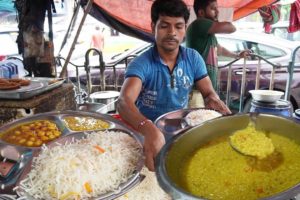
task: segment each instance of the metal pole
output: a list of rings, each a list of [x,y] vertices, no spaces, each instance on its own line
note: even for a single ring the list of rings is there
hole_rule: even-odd
[[[241,87],[240,100],[239,111],[240,113],[243,112],[243,108],[244,96],[245,92],[246,78],[246,58],[244,58],[244,61],[242,73]]]
[[[260,80],[261,66],[261,60],[259,57],[257,68],[256,80],[255,85],[255,90],[258,90],[260,87]]]
[[[230,103],[230,95],[231,87],[232,71],[232,65],[229,65],[228,69],[228,73],[227,84],[226,97],[225,101],[227,106],[229,107]]]
[[[76,43],[80,33],[85,20],[87,15],[90,11],[94,0],[89,0],[87,4],[86,9],[85,8],[84,14],[77,30],[75,37],[71,46],[70,50],[66,59],[60,75],[60,78],[63,78],[67,76],[67,66],[69,62],[73,52],[75,48]]]
[[[291,62],[290,60],[288,68],[289,75],[286,86],[285,94],[284,99],[286,100],[290,100],[290,91],[293,78],[294,66],[295,65],[296,53],[300,48],[300,46],[299,46],[295,49],[294,50],[291,58]]]

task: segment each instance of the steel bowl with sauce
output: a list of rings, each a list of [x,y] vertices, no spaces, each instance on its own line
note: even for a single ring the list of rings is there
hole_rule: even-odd
[[[294,199],[300,192],[300,174],[296,171],[291,174],[288,170],[295,170],[300,163],[297,152],[291,152],[291,146],[286,147],[280,141],[284,140],[289,141],[292,146],[300,153],[300,125],[289,119],[272,115],[263,114],[259,114],[256,120],[256,128],[267,132],[274,142],[280,156],[275,159],[274,165],[270,168],[266,168],[264,164],[273,162],[271,157],[270,162],[258,162],[252,158],[242,155],[237,152],[230,147],[228,140],[229,135],[238,130],[244,129],[249,123],[252,114],[245,114],[223,117],[211,120],[193,128],[180,133],[167,142],[160,152],[156,159],[156,170],[158,181],[161,187],[175,199],[195,200],[198,199],[267,199],[271,200],[280,199]],[[232,193],[232,196],[227,196],[226,192],[230,190],[231,186],[235,187],[243,184],[249,180],[248,175],[244,174],[252,174],[257,175],[250,184],[240,188],[239,192]],[[204,149],[206,152],[209,148],[213,148],[220,154],[208,157],[206,160],[202,160],[207,152],[197,154],[199,149]],[[198,157],[201,161],[193,169],[189,166],[194,162],[190,159]],[[273,173],[274,180],[269,180],[269,184],[261,186],[259,183],[268,182],[263,180]],[[219,166],[215,166],[214,160],[225,161],[220,170]],[[196,192],[189,187],[194,184],[197,187],[202,188],[200,192]],[[199,178],[200,182],[188,183],[188,179],[194,180],[194,177]],[[243,177],[239,179],[235,176],[234,172],[241,172]],[[245,167],[241,169],[235,163],[239,160]],[[201,181],[205,181],[206,177],[209,181],[206,184],[204,189]],[[281,175],[279,170],[287,170],[287,175]],[[282,185],[283,189],[271,188],[275,185]],[[233,174],[229,173],[227,167],[232,169]],[[219,144],[223,145],[225,149],[219,149]],[[214,192],[215,190],[223,191],[218,194]],[[266,191],[278,191],[270,194]],[[251,188],[251,184],[255,185],[255,189]],[[241,195],[243,189],[247,192]],[[201,172],[203,176],[196,176]],[[292,185],[285,185],[288,181]],[[289,155],[284,154],[289,151]],[[216,179],[215,183],[211,179]],[[209,193],[209,188],[213,191]],[[278,180],[278,184],[274,183]]]

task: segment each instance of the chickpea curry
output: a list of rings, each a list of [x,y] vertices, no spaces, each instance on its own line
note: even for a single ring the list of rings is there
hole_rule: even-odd
[[[13,144],[30,147],[38,147],[45,143],[49,142],[57,138],[61,135],[61,133],[55,123],[52,122],[47,120],[37,120],[39,121],[35,121],[28,123],[23,124],[13,128],[5,132],[0,134],[0,139],[6,142]]]

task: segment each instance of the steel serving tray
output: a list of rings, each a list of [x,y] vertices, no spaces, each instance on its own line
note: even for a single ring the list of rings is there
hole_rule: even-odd
[[[17,100],[23,99],[27,99],[45,92],[51,90],[60,86],[64,83],[65,79],[46,78],[40,77],[42,78],[36,77],[38,78],[26,78],[26,79],[31,81],[29,86],[22,86],[21,88],[13,90],[0,90],[0,99],[19,99]],[[49,84],[50,82],[56,80],[56,81],[51,84]]]
[[[25,123],[28,123],[39,120],[48,120],[56,124],[61,133],[60,137],[46,144],[47,145],[51,145],[68,140],[73,137],[78,138],[83,137],[83,132],[81,131],[71,131],[65,123],[63,119],[68,116],[81,117],[90,117],[104,121],[110,124],[108,130],[118,130],[128,134],[140,143],[142,150],[142,137],[131,129],[124,125],[118,120],[108,115],[97,113],[78,111],[56,111],[54,112],[49,112],[35,115],[30,117],[22,118],[6,124],[0,128],[0,134],[5,132],[15,127]],[[9,194],[15,194],[15,191],[12,190],[24,175],[26,175],[30,170],[33,157],[37,155],[41,149],[41,147],[28,147],[11,144],[0,139],[0,163],[2,157],[15,164],[11,172],[4,177],[0,177],[0,194],[6,193]],[[140,172],[144,164],[143,158],[141,158],[138,163],[136,170],[127,182],[120,185],[120,190],[117,192],[112,192],[93,199],[113,199],[125,193],[143,180],[144,176]],[[103,129],[85,131],[84,132],[88,133],[99,130],[105,130]],[[34,199],[25,194],[25,199]]]

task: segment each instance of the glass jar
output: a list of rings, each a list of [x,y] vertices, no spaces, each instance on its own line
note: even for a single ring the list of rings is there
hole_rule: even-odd
[[[271,103],[252,100],[251,105],[250,112],[254,112],[270,114],[283,116],[286,117],[291,117],[292,115],[292,106],[290,102],[285,100],[280,99],[280,100]]]

